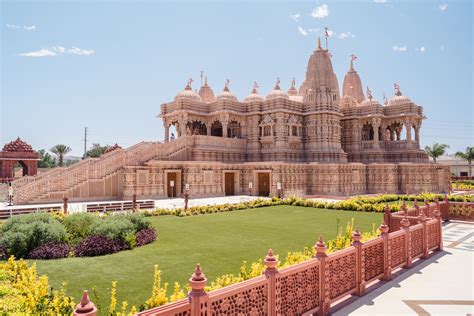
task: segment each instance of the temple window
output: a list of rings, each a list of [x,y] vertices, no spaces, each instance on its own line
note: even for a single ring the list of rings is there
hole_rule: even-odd
[[[234,120],[232,120],[228,125],[228,132],[227,134],[229,138],[241,138],[241,127],[240,123]]]
[[[263,131],[263,136],[271,136],[271,127],[267,125],[268,126],[264,126]]]
[[[292,136],[298,136],[298,133],[297,126],[293,125],[292,128]]]
[[[211,128],[211,136],[223,137],[223,131],[222,124],[218,121],[216,121],[212,123]]]

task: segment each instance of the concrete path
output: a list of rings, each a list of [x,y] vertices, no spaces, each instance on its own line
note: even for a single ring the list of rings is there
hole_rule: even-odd
[[[374,290],[370,289],[364,297],[350,299],[352,302],[333,313],[333,315],[456,315],[467,315],[474,314],[474,224],[470,223],[452,222],[443,227],[444,251],[435,253],[429,259],[418,261],[411,270],[400,270],[390,282],[379,282]]]

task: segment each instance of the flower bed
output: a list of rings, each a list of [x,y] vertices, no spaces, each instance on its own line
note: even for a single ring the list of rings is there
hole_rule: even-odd
[[[74,214],[66,216],[62,214],[39,213],[16,216],[9,219],[0,227],[0,259],[6,259],[9,255],[18,258],[43,259],[57,259],[72,256],[82,257],[87,256],[97,256],[109,254],[147,244],[156,240],[156,233],[149,221],[143,214],[133,214],[106,216],[101,217],[96,214],[86,213]]]

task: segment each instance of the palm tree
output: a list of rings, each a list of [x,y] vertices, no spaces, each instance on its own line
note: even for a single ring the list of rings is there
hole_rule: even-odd
[[[449,148],[449,145],[445,144],[441,144],[435,143],[430,147],[431,146],[426,146],[425,148],[425,152],[431,157],[433,158],[435,164],[437,161],[437,157],[442,156],[445,152],[446,149]]]
[[[58,144],[56,145],[49,150],[56,155],[57,155],[58,159],[58,166],[62,167],[63,165],[63,159],[66,154],[70,152],[71,152],[71,148],[69,146],[62,144]]]
[[[474,147],[467,147],[465,152],[457,152],[456,151],[455,156],[465,160],[467,160],[469,168],[469,175],[471,178],[472,174],[472,161],[474,158]]]

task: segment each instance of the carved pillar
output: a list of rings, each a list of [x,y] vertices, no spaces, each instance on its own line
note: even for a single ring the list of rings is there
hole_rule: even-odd
[[[211,136],[211,130],[212,124],[210,123],[209,122],[206,126],[207,130],[206,132],[207,136]]]
[[[406,257],[405,268],[411,268],[412,266],[411,246],[410,229],[410,222],[407,217],[406,212],[404,217],[400,222],[401,229],[403,229],[405,233],[405,237],[406,243],[405,247],[406,253]]]
[[[317,313],[318,316],[326,316],[329,312],[331,302],[329,296],[329,286],[326,286],[327,278],[330,276],[326,268],[326,262],[327,256],[326,251],[327,249],[324,243],[323,239],[321,235],[318,241],[314,247],[316,251],[315,257],[319,260],[319,309]]]
[[[373,140],[374,146],[374,148],[379,148],[379,132],[380,122],[380,118],[374,118],[373,120],[372,118],[372,123],[374,136]]]
[[[223,122],[222,125],[222,134],[224,138],[228,137],[228,122]]]
[[[272,249],[269,249],[268,253],[264,261],[264,263],[267,267],[264,273],[269,282],[268,289],[268,315],[275,316],[277,315],[276,306],[276,278],[278,271],[276,267],[279,262],[273,254]]]
[[[391,260],[391,254],[390,252],[391,250],[389,246],[389,227],[385,224],[387,223],[382,223],[379,228],[381,232],[381,236],[383,240],[384,250],[384,273],[382,279],[383,280],[387,281],[392,279]]]
[[[409,121],[407,122],[405,122],[404,125],[406,129],[406,138],[409,143],[412,139],[411,130],[411,125]]]
[[[353,241],[352,245],[355,247],[356,251],[356,295],[361,296],[365,293],[366,286],[365,283],[365,274],[364,267],[365,265],[363,261],[364,259],[361,238],[362,240],[362,236],[360,233],[358,228],[355,229],[357,230],[353,232],[352,237]]]
[[[420,127],[421,124],[416,124],[414,128],[415,132],[415,140],[417,144],[418,148],[420,144],[420,139],[419,135]]]
[[[169,123],[168,125],[166,121],[164,121],[164,125],[165,133],[164,141],[167,142],[169,141]]]

